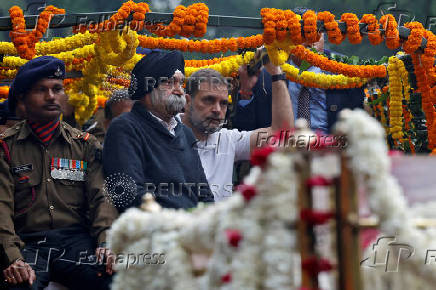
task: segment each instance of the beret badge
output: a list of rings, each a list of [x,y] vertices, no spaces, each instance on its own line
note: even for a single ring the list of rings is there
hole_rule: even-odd
[[[58,66],[55,72],[54,73],[55,76],[57,77],[61,77],[63,73],[62,72],[59,66]]]

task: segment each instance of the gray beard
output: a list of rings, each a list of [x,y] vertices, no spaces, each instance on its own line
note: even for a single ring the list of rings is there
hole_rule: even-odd
[[[179,97],[181,96],[171,95],[169,96],[165,104],[165,107],[168,113],[172,113],[175,115],[181,112],[183,112],[182,111],[186,104],[186,100],[185,96]]]
[[[174,116],[181,112],[186,104],[186,100],[185,96],[182,96],[182,97],[172,94],[165,100],[164,105],[165,109],[167,113]],[[160,102],[162,102],[161,96],[157,93],[153,93],[155,94],[151,94],[151,100],[153,107],[157,107]]]
[[[194,120],[193,115],[195,110],[191,103],[190,113],[188,114],[188,118],[193,127],[194,128],[199,132],[203,134],[208,135],[212,134],[222,129],[222,128],[225,123],[221,123],[218,127],[211,127],[207,125],[210,121],[211,120],[203,120],[205,121],[198,120]]]

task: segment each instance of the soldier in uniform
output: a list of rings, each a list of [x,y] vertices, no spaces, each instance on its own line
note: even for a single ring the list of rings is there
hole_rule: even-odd
[[[111,281],[113,254],[106,247],[106,233],[117,216],[117,210],[106,201],[102,191],[103,178],[101,160],[101,146],[94,136],[71,127],[67,123],[60,121],[61,109],[60,105],[65,96],[63,81],[65,74],[65,64],[60,60],[50,56],[43,56],[31,60],[20,68],[9,92],[9,104],[12,112],[18,99],[24,104],[26,111],[26,119],[5,131],[1,136],[0,157],[0,254],[4,279],[11,289],[42,289],[51,281],[56,281],[72,289],[108,289]]]

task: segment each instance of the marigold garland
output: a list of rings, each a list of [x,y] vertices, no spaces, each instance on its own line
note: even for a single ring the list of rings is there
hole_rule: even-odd
[[[9,92],[9,87],[7,86],[0,86],[0,99],[7,99]]]
[[[95,52],[95,56],[91,61],[87,63],[83,71],[83,77],[82,81],[73,84],[70,89],[70,96],[69,101],[75,108],[75,116],[76,120],[79,124],[83,124],[93,113],[96,107],[98,96],[102,94],[98,88],[104,80],[106,76],[108,65],[121,66],[134,57],[138,43],[137,35],[135,31],[125,28],[120,36],[118,31],[107,31],[100,34],[100,40],[94,48]]]
[[[185,23],[182,27],[182,36],[188,37],[192,35],[195,37],[203,37],[207,30],[207,26],[209,14],[209,8],[203,3],[196,3],[191,5],[187,7],[187,12],[191,17],[191,21],[186,26]],[[186,27],[192,27],[192,25],[194,29],[192,33],[193,34],[189,34],[191,30]],[[192,16],[196,20],[192,22]]]
[[[380,23],[385,31],[385,35],[386,45],[389,49],[396,49],[400,46],[400,42],[399,33],[397,26],[398,26],[397,22],[393,15],[389,14],[385,14],[387,15],[383,15],[380,19]]]
[[[209,14],[209,8],[203,3],[196,3],[186,7],[182,5],[177,6],[173,14],[173,20],[168,26],[164,27],[162,25],[158,26],[162,29],[157,29],[154,33],[159,36],[173,37],[177,34],[186,37],[194,36],[197,37],[203,37],[207,30],[207,26]]]
[[[0,68],[0,76],[1,76],[8,79],[13,79],[15,76],[18,70],[16,69],[10,69],[4,68]]]
[[[173,18],[172,22],[168,25],[168,28],[170,32],[167,34],[169,37],[173,37],[176,35],[181,35],[185,33],[181,31],[184,24],[186,15],[186,7],[182,5],[178,5],[175,9],[173,13]]]
[[[291,53],[300,59],[305,60],[311,64],[322,69],[322,70],[327,71],[334,73],[341,74],[351,77],[372,78],[378,77],[382,78],[386,77],[386,70],[385,66],[381,65],[351,65],[331,60],[324,56],[318,54],[308,49],[301,45],[299,45],[291,50]]]
[[[361,43],[362,39],[362,37],[360,33],[359,20],[357,16],[355,14],[351,13],[343,13],[341,17],[341,21],[345,22],[347,25],[347,35],[350,43],[353,44],[357,44]]]
[[[289,58],[290,51],[294,46],[291,45],[289,48],[289,52],[288,50],[280,49],[277,44],[278,43],[274,43],[274,45],[266,45],[267,50],[268,54],[270,60],[274,65],[279,66],[283,65]]]
[[[428,148],[432,150],[436,148],[436,127],[433,127],[433,119],[435,117],[435,109],[432,102],[432,91],[428,81],[427,72],[424,68],[420,60],[420,56],[415,53],[411,55],[413,64],[415,69],[415,73],[417,82],[417,87],[416,91],[421,93],[422,99],[422,108],[424,112],[426,119],[426,123],[428,131]]]
[[[65,9],[59,9],[51,5],[46,7],[45,7],[44,11],[39,15],[36,28],[31,31],[27,31],[26,28],[23,12],[20,7],[16,6],[11,7],[9,10],[13,30],[9,34],[12,41],[18,53],[22,58],[30,60],[34,57],[35,53],[35,45],[37,41],[41,38],[47,29],[49,25],[51,19],[54,14],[65,14]]]
[[[233,72],[237,71],[241,65],[249,63],[254,57],[254,52],[247,52],[243,55],[237,55],[233,57],[216,64],[206,66],[202,67],[185,67],[185,76],[188,77],[198,70],[202,69],[207,68],[213,69],[219,72],[224,76],[231,76]]]
[[[114,30],[118,25],[124,24],[128,16],[133,12],[133,19],[130,23],[130,29],[137,31],[143,30],[144,26],[144,21],[146,13],[151,11],[147,3],[135,3],[130,0],[122,4],[122,5],[117,12],[110,17],[110,19],[95,25],[94,24],[88,25],[81,25],[73,27],[73,33],[83,33],[87,30],[92,33]],[[148,28],[152,27],[150,25]]]
[[[288,21],[286,19],[285,11],[281,10],[279,10],[276,15],[276,33],[277,41],[281,42],[286,40],[288,36],[288,32],[287,29],[288,25]]]
[[[263,32],[263,40],[265,44],[271,44],[276,38],[276,29],[275,31],[276,22],[275,24],[276,18],[274,14],[274,10],[270,8],[262,8],[261,11],[262,22],[264,27]]]
[[[94,44],[90,45],[86,45],[83,47],[75,49],[71,51],[67,51],[55,54],[47,54],[55,57],[60,59],[65,62],[66,70],[69,71],[74,68],[78,68],[80,64],[82,64],[84,60],[87,60],[94,55]],[[9,68],[13,68],[20,67],[29,61],[28,60],[13,56],[7,56],[3,58],[2,66]]]
[[[233,58],[236,56],[226,56],[228,57],[217,58],[201,60],[185,60],[185,67],[202,67],[206,66],[211,65],[222,62],[222,61],[227,60],[231,58]]]
[[[287,63],[286,62],[289,56],[289,53],[276,47],[270,46],[266,46],[268,53],[270,59],[272,63],[276,65],[280,65],[282,69],[286,74],[291,81],[299,83],[307,87],[314,87],[326,89],[338,88],[350,88],[361,87],[368,80],[363,78],[351,77],[347,77],[343,75],[329,75],[322,73],[316,73],[308,71],[303,71],[300,75],[300,70],[297,68]]]
[[[344,37],[341,32],[333,14],[328,11],[324,11],[319,13],[318,12],[317,18],[318,16],[318,20],[322,20],[324,22],[324,26],[327,32],[329,42],[333,43],[338,45],[343,41]]]
[[[304,13],[302,17],[304,24],[304,38],[305,42],[309,43],[313,43],[318,42],[321,36],[322,35],[318,32],[317,25],[317,17],[316,13],[312,10],[309,10]]]
[[[410,34],[408,38],[403,45],[403,49],[406,53],[411,54],[415,53],[420,46],[422,41],[422,37],[424,36],[424,29],[421,23],[417,22],[410,22],[405,24],[405,27],[410,29]]]
[[[0,42],[0,54],[7,55],[16,55],[17,53],[17,51],[13,43],[9,42]]]
[[[347,77],[343,75],[329,75],[321,73],[316,73],[308,71],[305,71],[299,74],[299,69],[289,64],[286,63],[281,66],[283,71],[285,72],[289,80],[295,82],[299,83],[307,87],[312,87],[326,89],[336,89],[355,88],[362,87],[368,80],[363,78],[351,77]]]
[[[368,39],[372,45],[377,45],[383,42],[383,38],[379,29],[379,23],[375,15],[371,14],[364,14],[360,22],[363,23],[367,24]]]
[[[300,19],[301,21],[301,16],[296,14],[292,11],[290,10],[286,10],[285,12],[285,16],[288,23],[288,25],[289,37],[293,44],[302,44],[303,42],[303,38],[301,34],[301,26]]]
[[[434,75],[432,76],[433,82],[435,82],[434,72],[435,68],[434,63],[434,57],[436,54],[436,37],[433,33],[433,32],[428,30],[424,30],[424,36],[427,40],[427,44],[425,50],[424,48],[423,63],[424,67],[431,71],[429,72]],[[434,100],[434,103],[436,103],[436,100]]]
[[[67,38],[38,43],[38,39],[45,33],[52,15],[66,12],[51,5],[40,14],[36,28],[32,31],[26,31],[24,19],[21,9],[15,6],[10,9],[11,21],[13,25],[11,36],[13,43],[0,42],[0,53],[5,55],[0,66],[0,78],[13,78],[20,66],[36,55],[52,55],[65,61],[67,71],[75,70],[83,71],[84,77],[78,80],[66,81],[69,91],[72,95],[71,100],[75,104],[78,123],[83,122],[94,110],[99,101],[107,97],[111,90],[129,85],[129,72],[143,56],[134,52],[138,43],[144,47],[213,53],[258,47],[265,43],[273,63],[281,64],[289,79],[309,87],[332,88],[358,87],[368,80],[364,78],[386,77],[386,68],[382,66],[355,66],[337,62],[315,53],[301,46],[294,46],[304,42],[311,43],[318,41],[320,36],[317,26],[317,20],[323,21],[331,43],[340,44],[345,37],[341,32],[333,14],[327,11],[321,12],[317,15],[312,11],[307,11],[302,17],[289,10],[272,9],[266,8],[261,11],[264,30],[262,35],[226,39],[196,40],[157,38],[129,34],[125,31],[121,37],[110,31],[133,14],[133,21],[129,23],[132,30],[159,29],[156,34],[171,37],[176,35],[202,37],[206,31],[209,10],[202,2],[187,7],[179,6],[174,10],[172,22],[167,27],[160,24],[149,25],[144,23],[145,16],[150,10],[147,4],[128,1],[107,21],[97,25],[80,27],[84,33]],[[417,77],[417,90],[422,96],[422,107],[427,119],[429,148],[436,150],[436,113],[434,107],[436,103],[436,72],[434,64],[434,58],[436,54],[436,36],[430,31],[424,29],[420,23],[414,22],[404,25],[411,30],[409,37],[403,44],[404,51],[411,54]],[[389,131],[398,144],[411,143],[407,135],[411,116],[402,99],[408,100],[410,96],[410,89],[407,72],[402,61],[394,57],[389,62],[390,95],[388,99],[389,117]],[[371,14],[364,14],[360,22],[367,24],[368,37],[372,45],[377,45],[385,39],[387,48],[394,49],[399,47],[401,43],[395,18],[391,15],[384,15],[379,19],[385,34],[382,34],[376,17]],[[254,56],[251,52],[241,56],[232,56],[207,60],[185,60],[187,75],[200,68],[209,67],[216,69],[226,76],[234,75],[240,65]],[[286,64],[289,52],[324,70],[339,74],[335,75],[316,74],[306,71],[299,74],[299,69]],[[362,38],[359,29],[359,19],[353,13],[343,13],[340,20],[347,24],[347,35],[350,42],[354,44],[360,43]],[[421,44],[422,36],[428,40],[423,54],[416,53]],[[386,125],[385,115],[381,104],[377,104],[382,124]],[[302,34],[300,18],[304,24]],[[102,33],[90,33],[85,30],[93,32],[109,31]]]
[[[387,70],[388,69],[389,74],[389,89],[390,93],[389,102],[389,126],[390,124],[389,132],[391,133],[394,140],[399,141],[403,136],[402,127],[403,129],[403,110],[402,105],[403,93],[403,87],[401,79],[401,74],[399,68],[399,62],[401,62],[397,57],[393,56],[389,58]]]
[[[36,45],[36,52],[38,55],[42,55],[55,54],[80,48],[94,43],[98,38],[98,34],[92,34],[87,31],[83,34],[78,34],[68,37],[60,39],[54,39],[48,42],[38,42]]]
[[[244,38],[229,38],[210,40],[200,40],[172,39],[157,37],[150,37],[141,35],[138,37],[139,41],[139,46],[152,49],[157,48],[194,52],[210,53],[227,52],[228,50],[233,51],[237,51],[238,49],[255,48],[260,47],[263,43],[263,36],[259,34],[259,35],[252,36]]]

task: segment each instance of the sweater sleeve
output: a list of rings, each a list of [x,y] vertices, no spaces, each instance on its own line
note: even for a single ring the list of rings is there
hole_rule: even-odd
[[[143,157],[142,142],[137,131],[128,120],[121,118],[117,118],[111,124],[107,132],[104,143],[103,152],[103,165],[105,177],[107,194],[119,211],[123,211],[130,207],[139,207],[142,201],[142,197],[145,193],[144,182],[145,181],[143,163],[142,165]]]

